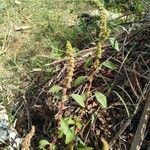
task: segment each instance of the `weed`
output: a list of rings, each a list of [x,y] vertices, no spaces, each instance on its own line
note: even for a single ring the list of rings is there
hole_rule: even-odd
[[[149,68],[147,39],[149,31],[149,27],[144,27],[140,29],[133,25],[130,27],[130,21],[136,21],[142,17],[145,6],[140,0],[123,3],[116,0],[114,1],[87,0],[83,1],[79,0],[57,0],[53,1],[47,0],[28,0],[24,1],[2,0],[0,7],[0,28],[1,32],[0,39],[0,100],[7,108],[12,117],[14,112],[17,119],[17,123],[16,127],[21,135],[25,135],[30,130],[30,126],[35,125],[35,130],[33,139],[33,143],[29,140],[27,146],[39,147],[41,149],[72,149],[87,150],[98,149],[102,147],[107,150],[110,145],[106,140],[110,141],[126,118],[125,111],[128,116],[132,116],[133,109],[136,109],[137,99],[141,96],[143,99],[144,95],[141,90],[148,79],[148,72]],[[129,135],[125,134],[116,142],[116,149],[120,149],[121,142],[127,141],[129,144],[134,132],[129,131]],[[109,13],[110,10],[117,13],[117,17],[109,20],[110,15],[114,13]],[[89,13],[96,10],[100,14],[94,15]],[[111,33],[110,44],[108,40],[109,34]],[[120,107],[120,100],[124,107]],[[118,92],[118,86],[122,93]],[[137,59],[137,54],[141,55]],[[116,96],[112,93],[113,90]]]

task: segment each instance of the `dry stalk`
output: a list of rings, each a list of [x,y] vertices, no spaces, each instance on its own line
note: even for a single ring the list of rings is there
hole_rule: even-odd
[[[25,137],[22,144],[22,148],[20,149],[25,150],[30,150],[31,142],[31,140],[35,133],[35,128],[36,127],[32,126],[30,131]]]

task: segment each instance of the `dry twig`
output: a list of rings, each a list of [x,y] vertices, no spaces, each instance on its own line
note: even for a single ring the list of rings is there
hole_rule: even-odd
[[[30,131],[26,136],[23,141],[22,146],[22,150],[30,150],[31,142],[31,140],[35,133],[35,128],[33,125]]]

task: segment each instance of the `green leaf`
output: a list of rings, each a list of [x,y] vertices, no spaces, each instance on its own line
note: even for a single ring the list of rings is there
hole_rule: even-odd
[[[75,137],[75,131],[73,126],[72,128],[70,128],[67,132],[66,137],[65,144],[67,144],[73,141]]]
[[[60,130],[66,135],[69,129],[69,126],[66,120],[62,118],[61,117],[60,124]]]
[[[90,67],[92,63],[92,59],[93,61],[92,57],[90,57],[86,59],[84,65],[86,68]]]
[[[79,146],[78,144],[77,150],[93,150],[95,148],[85,146],[85,145],[80,144]]]
[[[86,76],[79,76],[74,82],[74,86],[78,86],[84,83],[85,83],[86,79]]]
[[[40,140],[39,145],[39,149],[42,150],[46,150],[46,146],[50,144],[48,141],[43,139],[44,140]]]
[[[105,108],[107,108],[107,100],[105,95],[99,92],[95,92],[95,96],[98,102]]]
[[[83,96],[76,94],[72,94],[71,96],[80,106],[85,107],[85,102],[84,104],[85,99],[84,96]]]
[[[120,51],[118,41],[114,38],[110,38],[110,42],[113,48],[119,52]]]
[[[106,60],[106,61],[102,63],[102,65],[112,70],[113,70],[117,69],[116,65],[112,62],[108,60]]]
[[[50,92],[54,94],[55,93],[57,93],[63,88],[57,85],[54,85],[54,87],[53,85],[49,91]]]

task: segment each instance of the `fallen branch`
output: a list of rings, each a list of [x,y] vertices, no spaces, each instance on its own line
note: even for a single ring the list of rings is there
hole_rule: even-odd
[[[131,150],[140,150],[142,143],[144,139],[146,129],[150,113],[150,89],[149,87],[147,99],[146,100],[144,109],[140,119],[140,121],[137,129],[132,143],[130,149]]]

